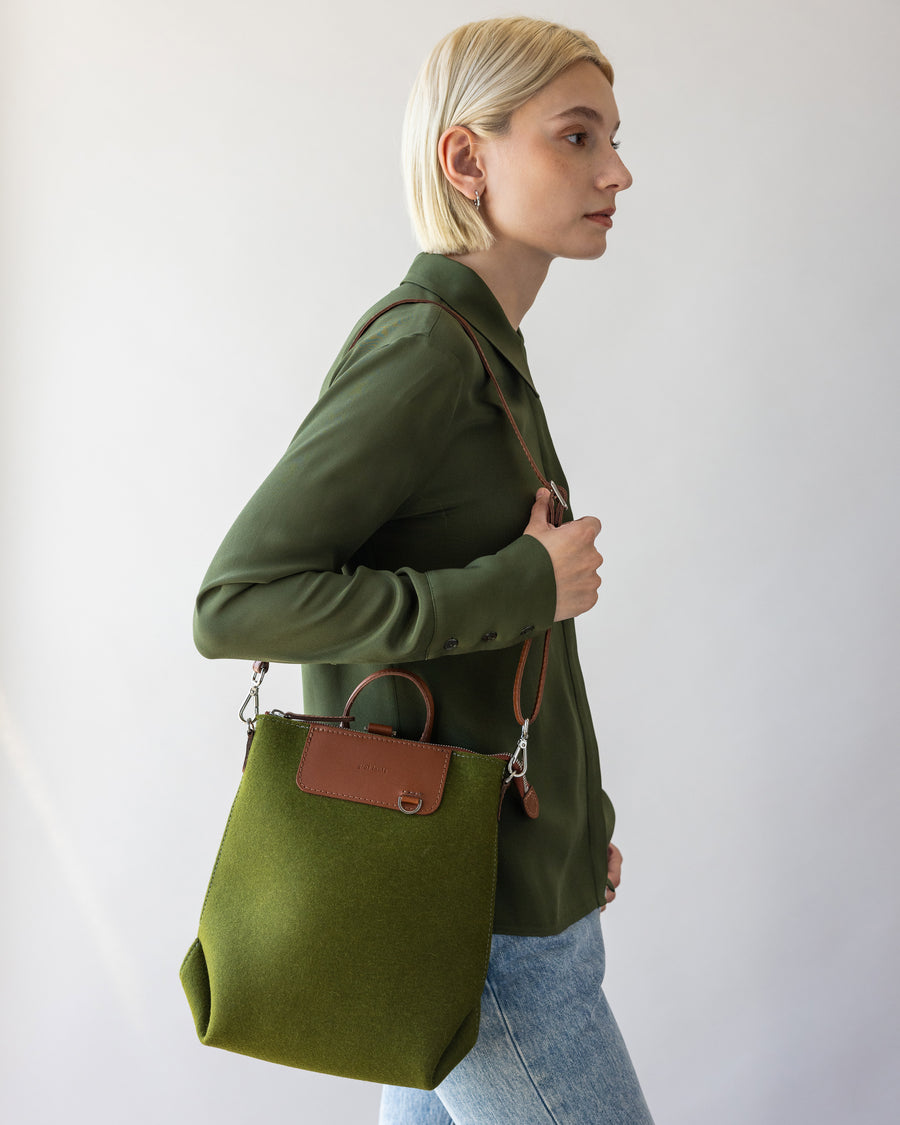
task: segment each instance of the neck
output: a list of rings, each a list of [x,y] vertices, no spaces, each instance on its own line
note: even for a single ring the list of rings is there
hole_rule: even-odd
[[[475,271],[489,287],[506,315],[513,328],[517,330],[522,320],[534,301],[547,275],[551,259],[545,255],[535,256],[522,254],[520,247],[511,247],[498,241],[489,250],[449,256]]]

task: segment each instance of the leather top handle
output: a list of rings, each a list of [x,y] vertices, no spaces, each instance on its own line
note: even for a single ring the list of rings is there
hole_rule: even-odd
[[[364,688],[377,679],[387,676],[394,676],[406,679],[413,683],[419,690],[425,702],[426,710],[426,719],[424,729],[419,741],[428,742],[431,736],[435,714],[434,702],[432,694],[425,681],[416,674],[398,668],[387,668],[378,671],[365,678],[353,691],[347,701],[340,723],[341,727],[348,727],[351,717],[350,712],[353,702]]]

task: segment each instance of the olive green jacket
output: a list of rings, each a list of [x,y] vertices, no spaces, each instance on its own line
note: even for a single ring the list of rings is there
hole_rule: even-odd
[[[304,711],[338,715],[357,682],[379,667],[401,664],[425,677],[437,701],[433,740],[485,752],[513,752],[518,737],[511,692],[523,638],[536,639],[523,682],[523,708],[529,713],[538,677],[542,633],[553,626],[543,707],[530,735],[528,776],[540,798],[540,818],[529,820],[512,790],[502,811],[495,931],[539,936],[559,932],[604,902],[607,844],[613,828],[612,808],[601,788],[597,747],[576,649],[574,621],[553,624],[556,594],[551,558],[535,538],[523,535],[538,484],[471,342],[457,321],[431,304],[413,304],[387,312],[350,348],[355,328],[326,378],[320,397],[286,452],[232,526],[209,568],[197,600],[194,639],[203,655],[303,664]],[[468,267],[436,254],[418,255],[402,285],[361,318],[403,297],[439,300],[459,312],[475,329],[519,426],[545,477],[566,485],[526,361],[525,345],[485,283]],[[353,706],[359,720],[391,724],[406,737],[418,738],[424,716],[419,695],[405,680],[377,680]]]

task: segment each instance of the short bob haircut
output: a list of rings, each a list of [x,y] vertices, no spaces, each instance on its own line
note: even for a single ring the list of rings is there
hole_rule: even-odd
[[[613,84],[614,70],[595,42],[583,33],[551,22],[524,17],[488,19],[464,25],[447,35],[433,50],[418,75],[410,95],[403,128],[402,153],[407,199],[416,235],[424,251],[443,254],[462,254],[490,248],[494,239],[484,219],[471,202],[448,182],[439,163],[438,140],[450,126],[463,125],[482,137],[506,134],[513,112],[569,67],[580,61],[591,61]]]

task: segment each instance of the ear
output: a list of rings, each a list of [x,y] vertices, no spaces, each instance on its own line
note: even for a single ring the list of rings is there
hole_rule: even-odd
[[[438,155],[444,175],[453,186],[470,200],[474,200],[476,191],[480,196],[484,194],[485,175],[480,146],[483,142],[474,132],[463,126],[451,126],[442,135],[438,143]]]

